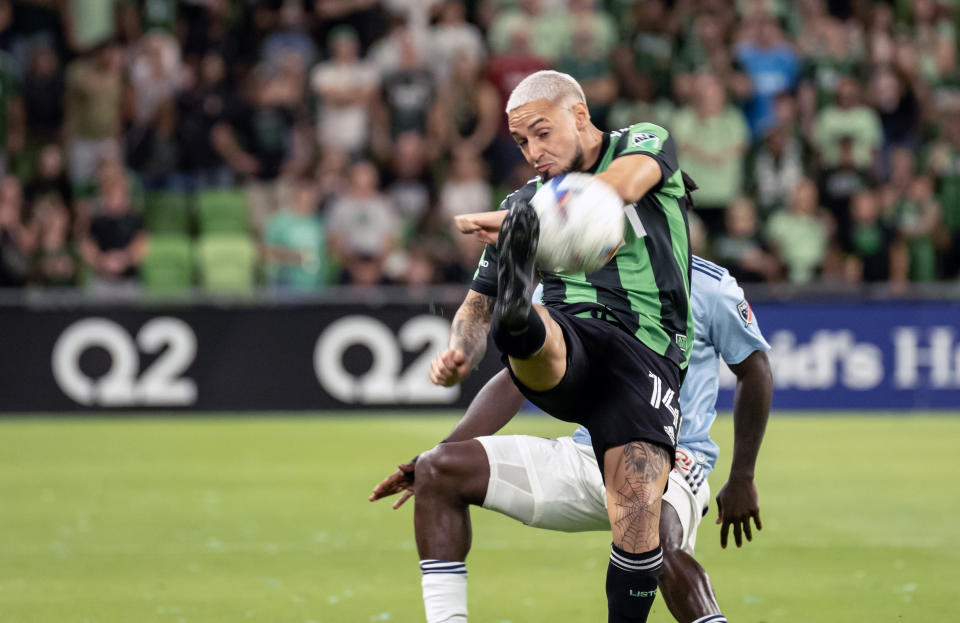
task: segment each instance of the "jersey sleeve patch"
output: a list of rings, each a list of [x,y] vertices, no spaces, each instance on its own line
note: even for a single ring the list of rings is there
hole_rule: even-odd
[[[753,314],[752,309],[746,299],[742,299],[739,304],[738,302],[737,309],[740,317],[746,325],[748,325],[753,322],[754,318]]]
[[[663,150],[670,135],[667,130],[654,124],[644,122],[632,125],[626,131],[626,140],[621,143],[619,155],[626,155],[636,153],[645,153],[656,156]]]
[[[660,145],[660,137],[654,134],[647,132],[637,132],[639,133],[632,134],[629,140],[629,146],[632,148],[636,148],[650,150],[658,149]]]

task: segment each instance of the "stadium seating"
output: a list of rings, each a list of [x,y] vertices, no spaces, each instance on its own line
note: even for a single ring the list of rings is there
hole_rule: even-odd
[[[150,192],[145,195],[145,217],[147,228],[153,234],[168,234],[189,235],[191,228],[190,209],[187,195],[176,192]]]
[[[197,196],[198,224],[200,233],[205,235],[216,233],[245,233],[250,229],[245,196],[242,190],[228,190],[211,190],[200,192]]]
[[[191,239],[185,235],[175,234],[161,234],[152,236],[149,243],[148,253],[141,267],[142,280],[148,293],[164,293],[185,292],[192,284],[192,246]]]
[[[207,290],[220,293],[251,293],[256,282],[257,258],[256,246],[247,234],[227,233],[213,233],[201,237],[197,243],[196,257],[201,283]]]

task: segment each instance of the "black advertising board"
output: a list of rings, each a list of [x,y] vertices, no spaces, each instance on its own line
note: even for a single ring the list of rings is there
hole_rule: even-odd
[[[501,367],[496,350],[491,346],[479,369],[461,387],[443,388],[430,384],[427,369],[434,354],[446,347],[455,304],[444,306],[410,303],[363,304],[330,302],[275,305],[106,306],[34,307],[0,307],[0,412],[54,412],[80,410],[161,410],[222,411],[463,408],[480,386]]]

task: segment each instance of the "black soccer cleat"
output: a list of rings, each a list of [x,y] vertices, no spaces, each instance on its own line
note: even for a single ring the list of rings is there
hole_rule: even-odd
[[[508,330],[526,328],[532,304],[532,298],[535,288],[535,261],[539,238],[540,222],[534,209],[527,201],[521,200],[511,207],[499,230],[498,287],[498,296],[495,311],[499,323]]]

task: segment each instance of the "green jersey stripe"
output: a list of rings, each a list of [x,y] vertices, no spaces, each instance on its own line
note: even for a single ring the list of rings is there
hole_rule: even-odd
[[[626,329],[652,350],[661,355],[665,355],[670,340],[663,332],[650,330],[660,325],[661,302],[659,292],[654,286],[656,281],[649,251],[644,238],[637,238],[631,227],[627,226],[625,236],[624,254],[618,253],[615,259],[618,273],[618,279],[623,286],[626,298],[629,304],[632,322],[628,323],[621,320]]]
[[[564,287],[563,298],[564,302],[568,303],[575,302],[599,303],[597,289],[591,282],[588,276],[582,273],[563,273],[563,279],[556,278]],[[547,291],[547,285],[545,279],[544,284],[545,289],[544,294],[546,301]]]

